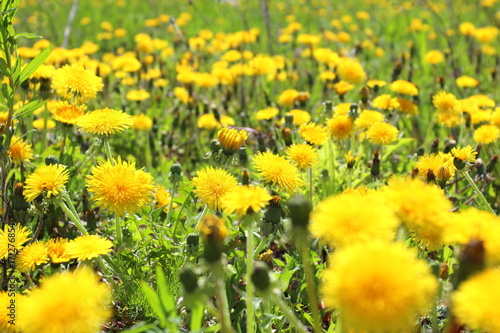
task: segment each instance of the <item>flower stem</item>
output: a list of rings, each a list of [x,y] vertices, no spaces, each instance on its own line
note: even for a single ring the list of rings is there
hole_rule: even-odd
[[[253,226],[254,222],[252,217],[245,216],[250,220],[247,221],[246,240],[246,259],[247,263],[246,268],[246,309],[247,313],[246,328],[247,333],[254,333],[254,325],[253,302],[253,283],[251,279],[251,276],[253,272],[253,251],[254,245],[253,230]]]
[[[67,193],[64,193],[63,196],[64,201],[60,201],[60,206],[61,208],[75,224],[79,231],[84,235],[88,235],[88,233],[78,216],[78,214],[72,202]]]
[[[312,204],[313,201],[313,171],[311,166],[309,169],[309,199]]]
[[[474,181],[470,176],[467,171],[463,170],[465,171],[461,171],[461,173],[467,180],[471,186],[477,194],[481,202],[487,211],[491,212],[492,214],[496,215],[484,196],[477,186]]]
[[[233,332],[232,325],[231,327],[229,307],[227,296],[225,282],[220,273],[221,269],[218,269],[216,285],[217,289],[217,296],[219,303],[220,318],[222,326],[222,333],[229,333]]]
[[[306,245],[307,237],[300,237],[303,238],[299,242],[300,251],[303,262],[306,280],[307,285],[306,289],[310,304],[312,315],[314,332],[323,332],[320,325],[321,321],[320,310],[319,312],[318,301],[319,299],[317,294],[315,276],[311,263],[311,259],[309,249]]]
[[[117,247],[120,247],[122,244],[122,231],[120,217],[115,216],[116,235]]]
[[[205,205],[203,210],[199,218],[195,227],[195,230],[198,230],[200,224],[202,219],[206,212],[208,208],[208,205]]]
[[[113,161],[111,148],[110,143],[108,138],[104,138],[103,143],[104,151],[108,160],[113,164],[114,164]]]
[[[273,303],[280,308],[284,315],[288,320],[294,327],[296,330],[296,332],[304,333],[308,333],[307,329],[291,310],[288,307],[282,299],[282,298],[278,296],[275,292],[271,292],[270,294],[270,298]]]

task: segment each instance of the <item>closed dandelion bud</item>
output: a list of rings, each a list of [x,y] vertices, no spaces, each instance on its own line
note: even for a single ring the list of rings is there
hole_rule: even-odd
[[[423,147],[419,147],[417,150],[417,156],[423,156],[425,152],[425,148]]]
[[[19,182],[14,185],[14,193],[12,202],[12,206],[14,210],[27,210],[30,206],[25,199],[23,195],[24,188],[23,183]]]
[[[364,105],[365,104],[366,104],[368,100],[369,96],[369,88],[365,86],[361,88],[359,93],[360,95],[360,99]]]
[[[403,67],[403,63],[399,61],[397,61],[394,65],[392,75],[392,81],[396,81],[400,74],[401,74]]]
[[[294,116],[291,114],[286,114],[284,118],[285,120],[285,127],[291,129],[289,128],[293,128],[294,124],[293,123]]]
[[[204,259],[211,263],[218,261],[221,258],[223,245],[224,241],[228,234],[228,230],[226,224],[224,220],[212,214],[207,214],[209,215],[204,216],[200,224],[199,229],[203,239],[204,247]]]
[[[352,103],[348,112],[348,116],[354,121],[355,120],[359,117],[359,108],[357,104],[353,103]]]
[[[431,154],[437,154],[439,150],[439,139],[436,139],[432,142],[431,147]]]
[[[332,101],[325,101],[327,102],[323,103],[324,108],[325,116],[329,117],[330,116],[333,114],[333,105]]]
[[[494,155],[490,160],[486,168],[486,172],[488,173],[492,173],[497,163],[499,156],[500,155]]]
[[[199,243],[199,235],[197,234],[188,234],[186,238],[186,245],[189,247],[198,247]]]
[[[187,293],[191,293],[195,292],[198,287],[198,277],[191,267],[183,267],[181,271],[180,272],[180,277],[179,279]]]
[[[310,215],[311,209],[312,211],[312,206],[308,199],[302,195],[299,194],[294,196],[288,201],[287,205],[289,212],[289,216],[292,222],[292,227],[296,229],[307,229],[309,224]]]
[[[177,164],[172,164],[171,168],[170,166],[169,178],[172,184],[176,184],[181,180],[182,176],[182,169],[181,165]]]
[[[273,267],[273,251],[270,249],[269,249],[262,253],[258,256],[258,260],[267,264],[270,269],[274,268]]]
[[[492,80],[495,80],[497,75],[497,71],[495,67],[494,67],[490,69]]]
[[[287,127],[286,127],[282,129],[281,134],[286,146],[290,146],[293,144],[292,135],[292,131]]]
[[[375,151],[371,166],[370,172],[373,177],[376,177],[380,175],[380,163],[379,152],[377,151]]]
[[[45,159],[45,164],[48,165],[59,164],[59,160],[56,156],[52,155],[48,155]]]
[[[446,280],[449,274],[449,266],[445,263],[447,262],[442,262],[444,263],[441,263],[439,271],[439,276],[442,280]]]
[[[218,140],[212,140],[210,144],[210,150],[212,154],[217,154],[222,148],[222,147]]]
[[[451,152],[454,147],[455,149],[456,145],[456,141],[454,140],[450,140],[445,146],[443,149],[443,152],[446,154]]]
[[[426,176],[426,183],[430,184],[431,183],[436,183],[436,176],[434,172],[432,171],[434,170],[429,169]]]
[[[454,157],[453,162],[454,166],[459,170],[463,170],[466,166],[466,163],[462,160],[458,158]]]
[[[437,79],[438,84],[439,84],[441,89],[444,89],[444,86],[445,82],[443,77],[441,76],[440,75]]]
[[[308,92],[299,92],[299,93],[295,100],[302,106],[305,105],[305,104],[310,97],[310,93]]]
[[[465,119],[465,126],[466,128],[470,128],[472,124],[472,120],[471,116],[468,112],[464,112],[462,113]]]
[[[281,210],[282,212],[281,203],[281,199],[279,196],[275,195],[269,202],[269,204],[265,213],[264,214],[264,219],[265,221],[276,225],[280,223],[281,219]]]
[[[254,263],[254,270],[251,276],[251,279],[255,287],[258,291],[264,292],[270,287],[271,283],[271,279],[269,274],[269,270],[268,265],[261,261],[258,261]]]
[[[486,174],[485,165],[482,159],[480,158],[479,157],[476,161],[475,165],[477,172],[478,175],[480,176],[484,176]]]
[[[463,248],[460,257],[460,264],[457,276],[457,280],[455,282],[455,286],[458,286],[461,282],[465,280],[472,275],[483,270],[485,266],[485,251],[484,244],[482,240],[472,240]]]
[[[442,167],[438,168],[437,175],[438,185],[442,188],[444,188],[445,187],[447,182],[451,177],[452,175],[449,169],[450,168],[448,168],[444,166],[440,166]]]

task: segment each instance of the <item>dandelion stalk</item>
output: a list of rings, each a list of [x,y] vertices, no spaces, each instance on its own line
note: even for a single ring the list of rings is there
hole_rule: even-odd
[[[104,151],[106,155],[107,159],[113,163],[112,153],[110,143],[108,138],[104,138],[103,143]]]
[[[467,171],[463,170],[465,171],[460,171],[460,172],[467,180],[471,186],[477,194],[481,202],[487,211],[491,212],[492,214],[496,215],[495,213],[482,193],[479,189],[474,181],[470,176]]]
[[[116,235],[117,246],[119,247],[121,246],[123,241],[122,240],[122,230],[120,218],[121,217],[115,216]]]
[[[221,275],[221,270],[219,267],[218,271],[216,284],[217,290],[217,296],[219,304],[220,315],[220,319],[222,326],[222,332],[229,333],[233,332],[231,325],[230,318],[229,306],[227,297],[226,288],[224,280]]]
[[[83,235],[87,235],[88,233],[87,231],[81,222],[76,211],[76,210],[67,193],[64,193],[63,196],[64,201],[60,201],[60,205],[61,209],[65,212],[75,225],[78,229]]]
[[[253,283],[251,279],[251,275],[253,272],[253,253],[254,243],[253,228],[254,222],[252,214],[247,214],[244,218],[244,224],[246,224],[246,286],[246,307],[247,315],[246,328],[248,333],[252,333],[255,331],[254,326],[253,300],[254,292],[254,288]]]
[[[298,243],[299,243],[299,246],[304,268],[307,286],[307,293],[310,303],[312,315],[314,332],[321,332],[322,330],[320,325],[321,321],[321,318],[317,300],[319,299],[316,290],[315,275],[313,271],[309,249],[306,245],[307,243],[307,237],[302,236]]]
[[[208,208],[208,207],[207,203],[204,207],[204,208],[201,214],[195,227],[195,230],[198,230],[199,227],[204,215],[205,215],[206,212]],[[175,231],[175,226],[174,229]]]
[[[270,298],[273,303],[280,308],[280,309],[291,324],[296,330],[298,332],[303,333],[307,333],[308,331],[307,329],[300,321],[295,315],[288,307],[282,299],[282,298],[277,295],[277,293],[273,292],[271,293],[270,294]]]

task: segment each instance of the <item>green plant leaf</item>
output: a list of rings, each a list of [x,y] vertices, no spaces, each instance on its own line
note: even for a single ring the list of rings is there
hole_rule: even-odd
[[[14,113],[14,118],[20,118],[30,113],[43,106],[47,101],[41,101],[38,99],[33,99],[24,105]]]
[[[170,292],[167,284],[167,280],[162,268],[158,265],[155,270],[156,272],[156,277],[157,285],[162,306],[168,314],[175,313],[176,309],[174,297],[172,296]]]
[[[167,315],[164,310],[162,306],[161,301],[159,296],[146,282],[142,281],[141,284],[141,288],[143,292],[146,299],[153,310],[158,316],[160,323],[162,327],[165,327],[167,323]]]
[[[30,77],[45,61],[49,55],[51,51],[52,47],[48,47],[39,53],[34,59],[30,61],[26,67],[21,71],[18,82],[21,83]]]
[[[30,39],[39,39],[44,37],[31,33],[27,33],[25,32],[23,33],[16,33],[13,37],[16,39],[20,37],[24,37]]]

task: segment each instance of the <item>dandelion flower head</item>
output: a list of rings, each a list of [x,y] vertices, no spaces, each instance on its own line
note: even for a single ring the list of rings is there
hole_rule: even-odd
[[[395,92],[401,94],[413,96],[418,95],[418,89],[413,83],[403,80],[397,80],[393,82],[392,82],[390,86],[390,89]]]
[[[210,167],[206,167],[196,172],[196,176],[192,180],[192,184],[196,187],[193,191],[200,200],[212,209],[217,210],[221,207],[221,198],[227,193],[236,188],[237,184],[236,178],[223,169]]]
[[[32,145],[22,139],[14,135],[11,138],[11,142],[7,154],[12,160],[16,164],[27,162],[33,159],[33,154]]]
[[[253,162],[256,168],[267,183],[269,183],[274,186],[278,185],[279,189],[287,191],[291,193],[298,192],[303,185],[303,182],[299,174],[298,169],[282,156],[277,155],[267,151],[263,153],[261,152],[253,156]]]
[[[34,200],[43,193],[49,198],[56,195],[65,190],[65,184],[69,178],[69,173],[65,166],[58,164],[52,164],[50,165],[45,165],[38,168],[31,174],[30,174],[26,180],[23,194],[27,202],[30,202]]]
[[[8,256],[8,249],[15,249],[18,251],[20,251],[25,243],[30,240],[31,231],[26,227],[17,224],[14,226],[6,224],[3,230],[0,229],[0,259],[6,259]],[[15,238],[9,237],[9,233],[13,233]]]
[[[67,124],[71,124],[71,125],[75,124],[81,116],[85,114],[86,107],[85,105],[77,106],[79,105],[71,104],[66,101],[59,101],[55,103],[49,105],[49,110],[51,113],[54,120]]]
[[[224,195],[221,199],[221,204],[222,208],[226,214],[236,213],[239,216],[243,216],[249,213],[254,213],[258,212],[266,206],[272,198],[266,189],[256,186],[249,186],[246,185],[242,186],[238,186]]]
[[[287,158],[291,160],[295,164],[299,170],[304,171],[309,168],[317,164],[318,162],[318,154],[315,148],[308,144],[301,143],[303,144],[293,144],[286,149]]]
[[[83,103],[94,99],[98,92],[102,91],[103,87],[102,79],[94,74],[90,70],[86,70],[83,66],[75,64],[76,65],[66,65],[54,72],[52,78],[52,87],[59,96],[69,101],[73,99],[78,103]]]
[[[379,122],[374,124],[367,130],[366,134],[369,141],[374,144],[379,145],[386,145],[391,144],[397,141],[399,132],[397,128],[390,124],[385,122]]]
[[[83,130],[89,133],[107,136],[117,133],[119,133],[133,125],[133,120],[131,116],[121,111],[108,108],[98,109],[90,112],[82,116],[78,119],[76,124]]]
[[[24,247],[17,257],[16,260],[16,267],[20,272],[24,272],[28,273],[33,271],[37,265],[43,264],[49,261],[47,245],[43,242],[34,242]]]
[[[50,238],[46,243],[48,251],[48,255],[52,263],[62,263],[67,262],[72,258],[67,254],[66,247],[69,242],[69,240],[65,238]]]
[[[66,245],[66,253],[69,257],[74,258],[80,261],[88,260],[110,252],[114,244],[109,240],[105,238],[102,238],[96,235],[84,235],[78,237],[71,241]]]
[[[382,332],[394,332],[409,331],[420,314],[424,313],[428,310],[437,289],[437,282],[425,262],[416,258],[415,253],[401,245],[376,241],[359,243],[339,250],[329,259],[330,265],[322,274],[323,282],[321,289],[326,306],[339,309],[342,322],[348,330]]]
[[[123,162],[119,156],[117,160],[100,162],[98,165],[91,168],[91,175],[87,176],[85,182],[89,192],[93,194],[92,199],[97,205],[109,211],[119,217],[125,215],[125,213],[134,213],[152,201],[151,198],[154,192],[153,177],[148,173],[142,170],[137,170],[134,163]]]
[[[330,136],[327,130],[322,126],[312,122],[301,125],[298,132],[301,137],[309,143],[316,146],[320,146],[327,142]]]

